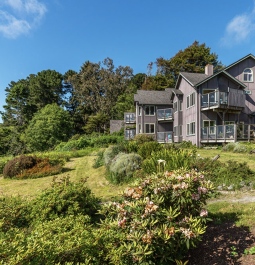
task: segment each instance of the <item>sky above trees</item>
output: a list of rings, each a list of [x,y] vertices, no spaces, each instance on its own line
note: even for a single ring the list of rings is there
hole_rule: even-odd
[[[254,1],[250,0],[244,2],[239,0],[234,2],[229,0],[223,1],[216,0],[212,1],[197,0],[193,1],[145,0],[131,0],[125,1],[109,0],[85,1],[57,0],[0,0],[0,112],[5,102],[5,89],[11,81],[15,81],[48,69],[55,70],[63,74],[70,69],[78,71],[86,60],[96,63],[107,57],[113,59],[115,65],[129,66],[134,69],[134,74],[147,72],[147,65],[160,57],[168,59],[174,56],[180,49],[184,49],[196,40],[211,47],[211,51],[219,55],[219,59],[223,64],[227,65],[250,53],[255,54],[255,6]]]

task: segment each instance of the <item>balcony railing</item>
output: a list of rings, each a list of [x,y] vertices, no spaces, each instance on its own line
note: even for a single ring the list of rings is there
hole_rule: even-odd
[[[157,141],[160,143],[172,143],[173,141],[173,132],[157,132]]]
[[[125,118],[124,116],[125,123],[136,123],[136,121],[135,114],[133,113],[126,113],[124,114]]]
[[[136,130],[134,129],[126,129],[125,132],[125,140],[133,139],[136,133]]]
[[[229,142],[244,141],[248,141],[255,140],[255,125],[249,124],[250,125],[241,124],[237,125],[233,124],[229,125],[221,125],[210,127],[205,127],[201,128],[201,142]]]
[[[157,112],[157,117],[158,121],[171,120],[173,120],[173,112],[172,108],[167,108],[169,109],[158,109]]]
[[[235,89],[230,89],[230,92],[227,92],[215,91],[201,96],[201,108],[204,109],[214,108],[228,106],[243,108],[245,107],[245,96],[244,91]]]

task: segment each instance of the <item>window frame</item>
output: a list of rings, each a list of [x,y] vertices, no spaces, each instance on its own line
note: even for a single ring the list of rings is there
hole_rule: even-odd
[[[226,121],[225,120],[224,125],[234,125],[235,123],[235,121],[232,121],[228,120],[230,121]],[[227,123],[229,124],[226,124]]]
[[[173,107],[174,113],[177,113],[178,111],[178,100],[173,103]],[[175,109],[175,105],[176,103],[176,107]]]
[[[144,133],[146,134],[155,134],[155,123],[144,123]],[[154,132],[152,133],[151,132],[147,133],[146,130],[146,125],[154,125]],[[149,126],[149,131],[151,131],[151,129]]]
[[[253,79],[254,81],[253,74],[253,70],[250,68],[245,68],[242,73],[242,81],[247,83],[253,83],[254,82]],[[251,75],[251,79],[253,80],[249,81],[245,81],[244,79],[244,76],[246,74],[248,78],[248,75]],[[247,70],[247,69],[251,70],[251,73],[248,74],[243,72],[246,70]]]
[[[195,136],[196,134],[196,126],[195,121],[194,121],[187,123],[186,126],[187,131],[186,132],[186,136]],[[190,134],[190,128],[191,124],[193,124],[194,122],[194,133]]]
[[[175,125],[174,128],[174,137],[178,137],[178,125]]]
[[[144,108],[144,116],[150,116],[155,116],[155,105],[145,105]],[[150,108],[153,107],[154,109],[154,114],[152,115],[150,113]],[[146,107],[149,107],[149,114],[147,115],[146,112]]]
[[[214,120],[203,120],[203,127],[202,125],[203,128],[214,127],[214,132],[212,133],[209,132],[210,135],[215,135],[216,133],[216,122],[218,121]],[[205,127],[204,124],[204,122],[209,122],[209,126]],[[215,122],[215,125],[214,126],[210,126],[210,122]],[[206,134],[204,133],[203,133],[204,135]]]
[[[141,134],[142,132],[142,124],[140,122],[138,125],[138,133]]]
[[[138,116],[142,116],[142,106],[138,106]]]
[[[196,92],[191,92],[193,93],[188,94],[186,98],[186,109],[188,109],[194,107],[196,104]],[[192,95],[194,94],[194,103],[192,106],[190,100]]]

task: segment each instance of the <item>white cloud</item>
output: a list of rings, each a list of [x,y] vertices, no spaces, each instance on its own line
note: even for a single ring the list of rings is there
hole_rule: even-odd
[[[32,29],[40,22],[47,10],[45,4],[41,3],[36,0],[4,0],[3,7],[10,7],[13,13],[12,14],[6,11],[0,9],[0,31],[5,37],[12,38],[17,38],[19,35],[26,34]]]

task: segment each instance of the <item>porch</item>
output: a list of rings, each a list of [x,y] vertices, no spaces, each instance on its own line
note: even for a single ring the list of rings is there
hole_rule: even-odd
[[[255,125],[253,124],[233,124],[229,125],[220,125],[209,127],[202,127],[201,130],[201,143],[218,143],[227,142],[248,141],[255,141]]]
[[[242,110],[245,106],[245,94],[243,90],[241,90],[229,88],[229,92],[224,92],[216,90],[216,91],[206,94],[202,95],[201,98],[201,111],[212,109],[220,109],[225,110],[223,109]]]
[[[157,120],[160,121],[173,121],[173,112],[172,108],[169,108],[165,109],[158,109],[157,112]]]
[[[160,143],[172,143],[173,141],[173,132],[157,132],[157,142]]]

